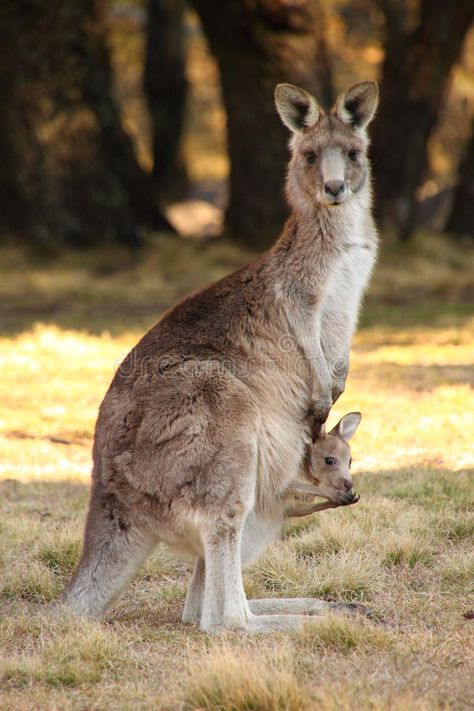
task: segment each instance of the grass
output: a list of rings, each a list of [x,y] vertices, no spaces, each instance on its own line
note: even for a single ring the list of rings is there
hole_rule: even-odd
[[[394,637],[379,625],[371,622],[364,618],[346,618],[340,615],[334,615],[308,622],[303,632],[295,636],[295,640],[298,649],[304,648],[309,651],[318,651],[322,653],[333,652],[343,654],[347,654],[355,650],[362,652],[373,652],[377,650],[385,651],[394,645]]]
[[[103,623],[77,621],[55,611],[53,604],[78,560],[87,502],[92,438],[97,408],[118,363],[147,327],[180,295],[233,269],[250,257],[225,242],[208,245],[158,236],[151,238],[145,254],[131,261],[123,252],[66,253],[47,262],[11,246],[2,248],[0,256],[1,381],[0,390],[0,709],[187,709],[287,711],[313,709],[324,711],[470,709],[474,690],[474,623],[467,614],[474,609],[474,470],[472,440],[474,429],[473,367],[474,315],[469,300],[474,259],[465,247],[422,234],[406,251],[388,244],[382,255],[354,345],[348,389],[330,417],[335,421],[350,409],[361,409],[364,418],[353,444],[354,474],[361,499],[357,506],[290,522],[281,538],[245,575],[246,590],[252,597],[316,595],[332,601],[361,602],[374,611],[371,619],[338,615],[310,621],[301,633],[256,638],[230,633],[223,639],[209,638],[179,622],[190,567],[159,547]]]
[[[245,650],[236,651],[229,646],[217,645],[204,660],[191,662],[188,668],[188,677],[185,681],[182,697],[184,709],[204,709],[224,711],[234,711],[242,709],[250,709],[254,711],[309,711],[312,707],[312,700],[308,691],[301,685],[296,666],[295,655],[283,645],[273,651],[254,648],[252,656]]]

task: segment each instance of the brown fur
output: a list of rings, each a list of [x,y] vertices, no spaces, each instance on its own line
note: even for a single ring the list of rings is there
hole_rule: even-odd
[[[316,176],[300,165],[301,149],[296,148],[290,166],[288,188],[293,212],[274,247],[260,259],[178,303],[143,337],[120,366],[100,408],[95,433],[92,495],[81,562],[64,596],[69,605],[81,613],[100,614],[127,581],[136,566],[159,539],[206,562],[204,588],[202,564],[196,567],[192,608],[202,605],[202,629],[244,624],[251,618],[242,588],[240,564],[250,556],[240,541],[249,539],[251,554],[277,534],[283,519],[282,497],[300,468],[310,429],[307,414],[311,406],[321,421],[326,419],[339,376],[331,374],[333,354],[342,349],[345,364],[355,316],[342,331],[344,344],[333,343],[331,333],[348,309],[356,313],[359,297],[350,307],[345,300],[338,312],[327,299],[328,289],[336,287],[338,268],[346,281],[346,255],[364,255],[364,249],[375,251],[375,239],[370,216],[365,155],[356,179],[348,173],[348,181],[361,181],[365,185],[354,203],[333,206],[319,199]],[[364,143],[364,136],[331,115],[305,134],[302,146],[333,140],[339,152],[354,142]],[[351,231],[356,213],[357,238],[354,242]]]

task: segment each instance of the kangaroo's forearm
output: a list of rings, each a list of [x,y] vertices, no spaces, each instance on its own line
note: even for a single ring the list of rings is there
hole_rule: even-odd
[[[326,502],[317,504],[308,502],[296,503],[288,507],[285,511],[285,517],[300,517],[309,515],[316,512],[331,508],[337,507],[337,504],[332,503],[328,501]]]
[[[331,499],[334,494],[334,489],[318,486],[303,480],[293,480],[287,493],[290,495],[295,494],[302,494],[322,497],[324,498]]]

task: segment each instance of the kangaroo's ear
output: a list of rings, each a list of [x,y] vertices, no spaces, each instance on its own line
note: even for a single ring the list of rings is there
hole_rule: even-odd
[[[357,128],[365,128],[373,118],[377,108],[379,95],[377,82],[362,82],[354,85],[339,95],[336,102],[335,109],[337,115],[343,123],[350,124]]]
[[[325,424],[323,423],[324,424],[319,424],[314,427],[312,431],[312,440],[314,444],[319,438],[324,438],[325,436]]]
[[[282,121],[292,132],[300,132],[307,128],[315,126],[319,119],[320,112],[316,99],[304,90],[287,83],[277,84],[275,91],[275,105]]]
[[[348,442],[351,439],[358,427],[360,423],[362,416],[360,412],[351,412],[342,417],[338,424],[334,427],[330,434],[338,435]]]

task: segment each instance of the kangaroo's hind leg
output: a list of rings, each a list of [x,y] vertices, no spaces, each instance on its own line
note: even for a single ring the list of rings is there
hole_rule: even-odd
[[[184,607],[181,619],[183,623],[192,623],[199,624],[201,617],[204,592],[205,578],[205,564],[203,558],[198,558],[195,562],[185,601]]]
[[[249,612],[244,591],[242,577],[241,551],[242,521],[228,521],[222,519],[214,522],[211,528],[203,536],[205,552],[205,585],[201,621],[201,630],[209,632],[217,632],[229,628],[246,628]]]
[[[244,629],[250,632],[261,633],[300,629],[306,620],[302,614],[274,614],[278,610],[268,609],[260,612],[270,612],[273,614],[255,614],[245,596],[242,579],[241,544],[243,520],[239,521],[237,516],[229,520],[229,516],[224,514],[220,519],[216,520],[211,528],[203,537],[205,552],[205,588],[201,621],[201,630],[209,632],[219,632],[229,628]],[[288,607],[280,606],[281,612],[288,613]]]
[[[63,602],[76,613],[91,617],[98,617],[103,614],[127,583],[155,546],[156,538],[153,534],[121,519],[118,511],[114,509],[113,500],[105,496],[100,483],[95,481],[93,487],[85,531],[83,552],[77,568],[69,584],[63,594]]]
[[[246,628],[250,613],[244,592],[242,575],[241,547],[243,530],[246,518],[253,504],[256,474],[256,449],[242,447],[240,451],[236,450],[221,464],[225,466],[227,478],[227,494],[207,512],[201,531],[204,553],[205,582],[201,618],[201,630],[209,632],[218,632],[230,628]]]

